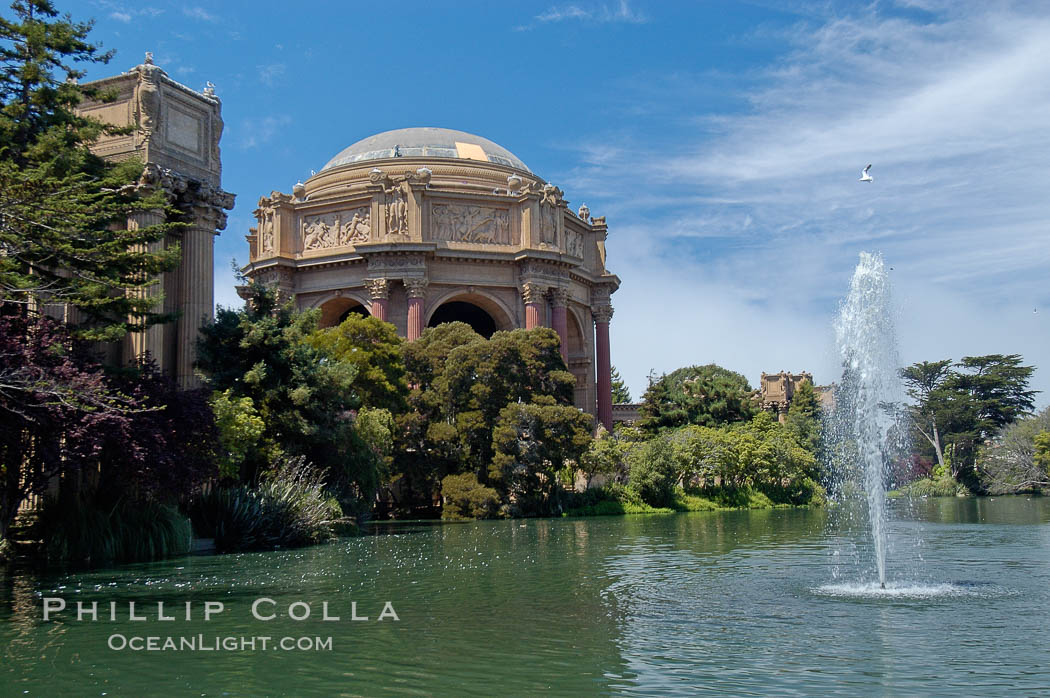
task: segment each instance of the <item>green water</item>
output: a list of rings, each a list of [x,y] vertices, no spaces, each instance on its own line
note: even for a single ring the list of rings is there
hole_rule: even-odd
[[[375,525],[371,535],[303,550],[190,558],[87,572],[38,574],[23,570],[0,578],[0,690],[5,695],[456,695],[611,694],[688,695],[706,691],[736,694],[1032,694],[1050,691],[1046,630],[1050,616],[1050,500],[1017,498],[891,502],[889,589],[876,589],[867,533],[839,512],[788,510],[468,523]],[[114,637],[198,637],[213,646],[215,637],[322,640],[314,650],[246,649],[211,651],[110,649]],[[75,602],[99,601],[99,621],[76,620]],[[68,609],[43,623],[42,600],[64,598]],[[309,620],[289,620],[287,606],[299,600],[312,605]],[[260,606],[260,614],[279,613],[272,622],[253,619],[250,606],[258,598],[273,598]],[[225,611],[204,622],[205,601],[224,602]],[[400,619],[376,620],[387,601]],[[128,621],[128,600],[148,620]],[[177,620],[157,620],[157,601]],[[340,621],[321,620],[323,601]],[[367,621],[350,621],[352,600]],[[109,602],[118,602],[118,621],[108,620]],[[186,602],[191,602],[192,620],[184,620]]]

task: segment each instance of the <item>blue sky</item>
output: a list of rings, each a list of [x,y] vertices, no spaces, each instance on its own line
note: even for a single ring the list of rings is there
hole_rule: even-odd
[[[93,37],[118,53],[109,65],[92,69],[90,79],[129,69],[149,50],[171,77],[198,90],[211,80],[224,104],[223,184],[239,201],[216,245],[216,302],[236,304],[228,260],[247,258],[245,235],[258,197],[306,178],[347,145],[376,132],[412,126],[438,126],[478,133],[513,151],[537,174],[561,187],[574,208],[583,202],[610,221],[609,265],[623,280],[612,326],[612,359],[638,398],[650,373],[711,361],[741,372],[755,385],[761,372],[810,370],[821,383],[836,379],[831,323],[861,251],[880,251],[892,270],[903,362],[1014,352],[1040,368],[1033,382],[1041,407],[1050,403],[1050,47],[1050,3],[901,0],[897,2],[657,2],[649,0],[496,3],[254,2],[188,3],[86,0],[58,5],[78,19],[97,19]],[[857,183],[861,168],[871,161],[874,184]]]

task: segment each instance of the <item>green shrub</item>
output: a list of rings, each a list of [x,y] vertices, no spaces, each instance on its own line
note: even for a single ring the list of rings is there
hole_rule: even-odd
[[[270,549],[280,547],[295,547],[317,543],[333,537],[332,523],[342,515],[337,502],[327,494],[322,475],[302,457],[282,460],[271,474],[256,489],[244,486],[226,487],[206,487],[189,502],[187,510],[199,537],[214,538],[216,549],[222,552]]]
[[[739,509],[748,508],[750,504],[752,491],[748,487],[726,486],[709,486],[702,490],[703,496],[716,504],[719,508],[726,509]]]
[[[912,482],[900,489],[901,494],[911,497],[943,497],[968,496],[972,494],[966,486],[950,477],[942,477],[937,479],[923,478]]]
[[[442,481],[442,495],[443,499],[442,518],[448,520],[455,520],[493,518],[498,514],[500,503],[499,495],[495,489],[481,485],[473,473],[465,473],[458,475],[448,475]]]
[[[767,495],[760,491],[754,490],[749,490],[748,495],[747,508],[752,509],[768,509],[775,508],[776,505]]]
[[[68,497],[60,500],[46,500],[40,520],[40,528],[45,541],[45,554],[49,560],[96,564],[114,562],[149,561],[188,553],[192,540],[192,529],[189,520],[175,508],[155,501],[138,502],[123,501],[111,507],[73,497]]]
[[[603,500],[594,503],[567,509],[565,513],[566,516],[591,516],[622,515],[628,513],[624,504],[615,500]]]
[[[676,511],[685,512],[711,511],[719,509],[719,506],[711,500],[697,493],[680,490],[675,493],[673,509]]]
[[[601,488],[591,488],[580,493],[572,493],[569,506],[563,515],[570,516],[592,516],[655,513],[672,513],[672,508],[655,508],[645,503],[635,491],[618,483],[611,483]]]
[[[635,446],[628,454],[627,459],[629,467],[629,486],[641,499],[647,505],[658,508],[669,508],[673,502],[676,480],[676,467],[671,445],[665,437],[657,437],[652,440]]]
[[[773,502],[777,504],[823,506],[827,499],[826,491],[819,483],[808,477],[801,477],[787,483],[765,484],[757,488]]]

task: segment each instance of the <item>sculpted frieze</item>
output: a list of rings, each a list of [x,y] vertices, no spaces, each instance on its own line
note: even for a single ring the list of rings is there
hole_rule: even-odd
[[[472,205],[450,204],[433,204],[432,210],[430,239],[452,242],[495,244],[511,244],[510,227],[510,215],[508,210]]]
[[[425,257],[422,255],[381,255],[368,258],[368,268],[370,271],[379,270],[396,270],[408,268],[423,268],[425,265]]]
[[[562,279],[566,276],[558,267],[539,261],[534,260],[521,262],[519,266],[521,276],[532,278]]]
[[[348,246],[369,241],[371,237],[371,206],[364,206],[352,210],[304,217],[302,223],[303,251]]]

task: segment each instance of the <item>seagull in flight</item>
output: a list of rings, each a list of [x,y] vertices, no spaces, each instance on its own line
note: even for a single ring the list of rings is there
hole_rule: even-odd
[[[873,164],[869,164],[862,170],[862,175],[858,181],[865,182],[874,182],[873,178],[870,176],[869,172]]]

